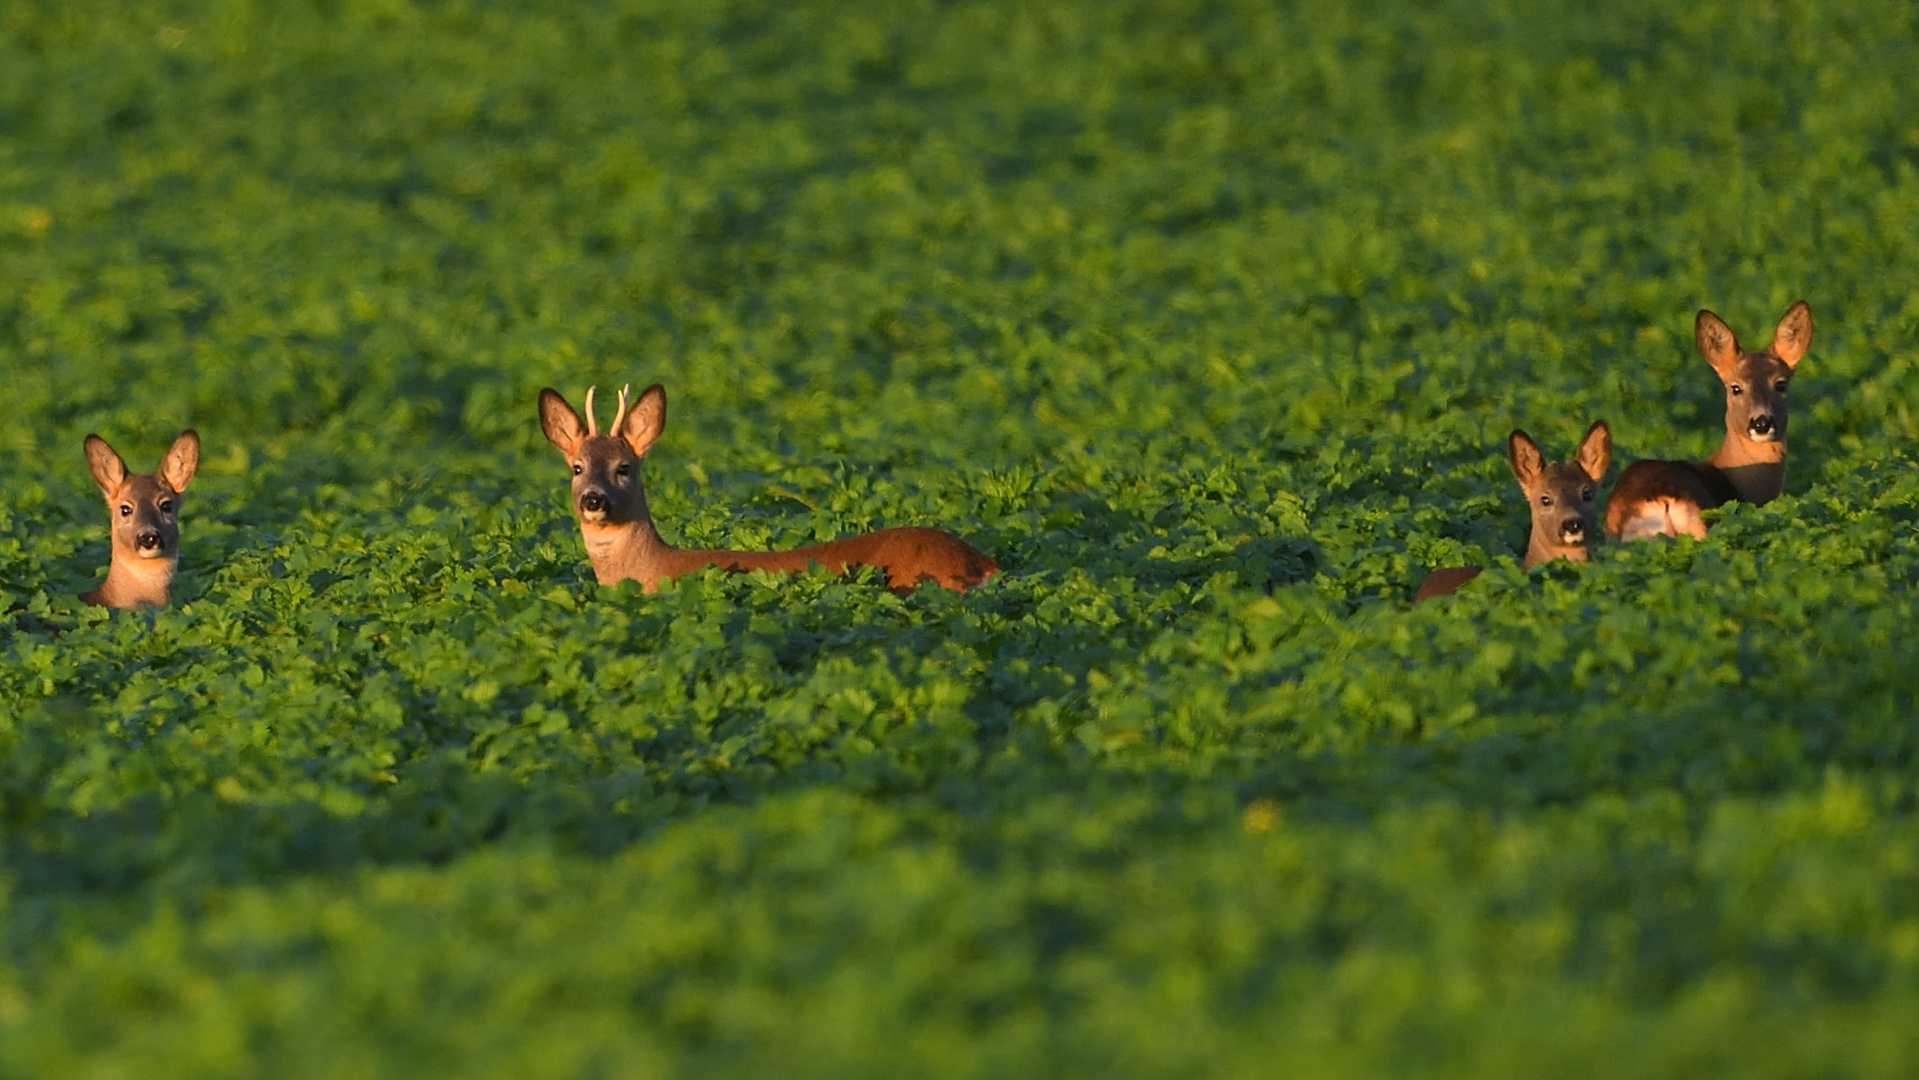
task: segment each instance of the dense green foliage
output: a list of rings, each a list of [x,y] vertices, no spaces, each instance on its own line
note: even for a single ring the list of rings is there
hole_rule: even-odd
[[[1737,3],[733,3],[699,0],[24,3],[0,5],[0,602],[20,605],[0,639],[0,1075],[44,1077],[1211,1076],[1910,1076],[1919,1066],[1918,484],[1908,455],[1919,399],[1919,14],[1897,0]],[[1795,393],[1787,497],[1714,515],[1711,540],[1606,550],[1591,566],[1517,570],[1526,519],[1501,451],[1516,424],[1560,456],[1601,416],[1624,457],[1701,455],[1718,441],[1720,389],[1690,345],[1692,311],[1711,305],[1752,343],[1801,295],[1818,323]],[[673,405],[646,481],[668,537],[696,545],[790,545],[883,525],[933,523],[973,539],[1007,569],[984,590],[896,597],[863,578],[698,575],[654,596],[594,585],[532,405],[539,386],[665,382]],[[79,454],[83,434],[101,431],[142,471],[187,423],[207,446],[184,512],[185,573],[166,612],[105,614],[76,602],[106,564],[104,512]],[[1428,568],[1483,559],[1493,568],[1454,598],[1410,610],[1405,597]]]

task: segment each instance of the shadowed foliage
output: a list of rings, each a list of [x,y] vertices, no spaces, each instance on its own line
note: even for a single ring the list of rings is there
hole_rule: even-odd
[[[0,1074],[41,1077],[1232,1076],[1911,1076],[1919,1055],[1916,639],[1919,141],[1908,90],[1919,56],[1914,9],[1899,3],[866,3],[25,0],[0,6],[0,401]],[[1785,496],[1708,513],[1709,539],[1602,548],[1590,564],[1518,569],[1528,525],[1505,456],[1519,426],[1559,454],[1604,416],[1615,460],[1704,457],[1722,435],[1723,389],[1692,343],[1700,307],[1755,335],[1804,296],[1819,332],[1796,376]],[[781,548],[907,523],[964,535],[1005,569],[979,590],[892,595],[875,576],[692,574],[654,595],[594,585],[534,395],[659,381],[675,405],[644,475],[661,532],[686,547]],[[78,602],[107,566],[107,531],[80,444],[92,430],[143,464],[191,425],[202,441],[168,610],[106,613]],[[1488,567],[1449,600],[1406,603],[1430,569]]]

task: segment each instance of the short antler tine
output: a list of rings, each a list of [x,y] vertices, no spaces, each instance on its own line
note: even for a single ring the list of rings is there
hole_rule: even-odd
[[[609,430],[616,434],[620,432],[628,410],[630,385],[628,384],[619,391],[617,402],[617,413],[612,425]]]
[[[596,386],[590,386],[585,395],[584,408],[588,437],[599,435],[594,401]]]

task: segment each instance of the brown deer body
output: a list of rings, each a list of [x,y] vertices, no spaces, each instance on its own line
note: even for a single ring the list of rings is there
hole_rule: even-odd
[[[1528,569],[1552,559],[1587,562],[1597,531],[1596,483],[1602,479],[1610,463],[1611,435],[1604,420],[1593,423],[1581,441],[1574,462],[1548,464],[1536,442],[1522,430],[1513,430],[1508,439],[1509,462],[1531,509],[1531,534],[1521,566]],[[1479,565],[1434,570],[1415,592],[1414,603],[1450,594],[1483,572]]]
[[[585,422],[557,391],[549,388],[540,391],[539,409],[543,433],[567,459],[572,470],[572,504],[596,578],[603,584],[636,579],[647,592],[656,591],[663,580],[708,567],[737,570],[802,571],[814,563],[843,574],[849,566],[869,565],[884,571],[890,589],[903,594],[928,581],[960,592],[977,585],[1000,569],[992,559],[956,536],[926,527],[892,528],[787,551],[755,551],[680,549],[664,541],[652,521],[640,475],[642,459],[664,429],[666,400],[663,388],[656,384],[643,391],[628,411],[626,391],[620,393],[618,414],[609,433],[600,434],[593,413],[593,390],[587,391]]]
[[[1704,538],[1707,530],[1699,512],[1735,501],[1762,504],[1778,496],[1783,488],[1787,441],[1787,388],[1794,369],[1810,346],[1813,326],[1808,304],[1799,300],[1782,317],[1766,350],[1741,351],[1730,327],[1709,310],[1698,312],[1695,335],[1698,349],[1726,385],[1726,432],[1719,450],[1703,461],[1640,460],[1622,472],[1607,506],[1606,535],[1614,541],[1643,539],[1662,535]]]
[[[154,474],[130,475],[122,458],[98,435],[88,435],[84,447],[92,476],[102,492],[109,509],[112,553],[108,576],[101,586],[80,596],[84,602],[112,608],[165,607],[169,604],[171,583],[177,571],[179,556],[179,512],[183,493],[196,470],[199,451],[198,433],[188,428],[175,439]]]

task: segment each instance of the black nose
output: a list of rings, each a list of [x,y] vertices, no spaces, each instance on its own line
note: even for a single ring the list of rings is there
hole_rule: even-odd
[[[1773,417],[1763,414],[1752,417],[1749,421],[1749,430],[1752,434],[1759,435],[1769,434],[1773,431],[1774,425]]]
[[[1563,521],[1561,527],[1562,535],[1569,536],[1582,536],[1585,528],[1583,520],[1578,518],[1570,518]]]
[[[603,512],[607,506],[605,496],[597,492],[589,492],[582,495],[580,501],[581,508],[588,512]]]
[[[159,532],[150,530],[137,533],[136,542],[140,549],[150,549],[159,547],[161,542]]]

